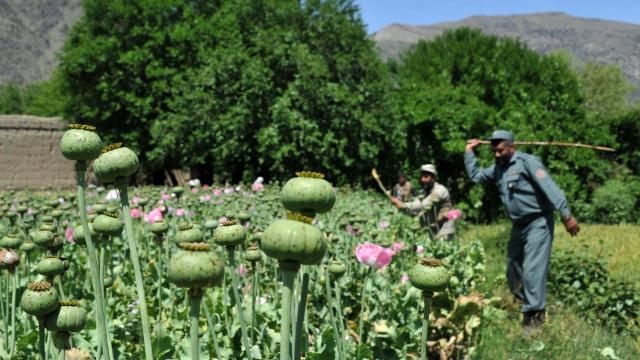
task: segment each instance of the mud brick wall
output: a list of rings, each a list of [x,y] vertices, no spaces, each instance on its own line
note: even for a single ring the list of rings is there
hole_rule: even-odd
[[[19,115],[0,115],[0,190],[8,187],[41,189],[46,188],[69,188],[75,185],[74,173],[74,163],[64,158],[59,149],[59,142],[65,130],[65,123],[59,118],[48,118]]]

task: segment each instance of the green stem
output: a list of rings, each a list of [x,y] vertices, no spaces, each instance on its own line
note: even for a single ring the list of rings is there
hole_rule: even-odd
[[[431,301],[431,294],[424,293],[423,296],[424,300],[423,319],[422,329],[421,344],[421,360],[426,360],[428,355],[427,349],[428,329],[428,325],[430,309]]]
[[[342,337],[344,333],[339,331],[335,317],[334,310],[333,301],[330,288],[329,279],[330,279],[328,270],[325,270],[325,293],[327,304],[328,310],[330,315],[331,321],[334,331],[334,337],[336,342],[336,346],[338,354],[338,359],[343,360],[344,356],[342,342]]]
[[[238,278],[235,257],[235,251],[233,247],[227,247],[229,262],[231,269],[230,273],[231,273],[233,292],[239,316],[240,323],[243,343],[245,348],[245,352],[249,360],[253,359],[251,352],[252,347],[247,334],[246,323],[245,324],[244,314],[242,310],[242,300],[239,294],[238,285]]]
[[[103,299],[104,299],[106,304],[108,300],[107,300],[106,296],[106,290],[104,285],[105,271],[106,265],[105,263],[106,259],[105,254],[106,256],[106,248],[105,239],[101,236],[100,235],[99,247],[100,245],[99,264],[100,280],[100,284],[102,292]]]
[[[256,317],[255,308],[257,291],[258,281],[258,277],[257,273],[258,269],[258,265],[256,262],[252,262],[253,277],[252,290],[252,321],[251,326],[252,330],[251,333],[251,343],[254,344],[255,342],[255,335],[257,330],[256,327]]]
[[[203,296],[203,293],[201,289],[190,289],[189,293],[190,301],[190,310],[189,314],[190,320],[190,344],[191,354],[192,360],[199,360],[199,320],[200,308]]]
[[[12,331],[11,334],[11,338],[9,350],[9,354],[10,354],[9,358],[12,359],[15,351],[16,345],[16,324],[15,320],[16,300],[16,289],[19,283],[18,275],[14,268],[10,271],[13,275],[11,302],[11,327]]]
[[[45,318],[41,319],[39,319],[39,330],[38,335],[39,333],[38,342],[38,350],[40,357],[41,360],[46,360],[45,345]]]
[[[99,337],[103,351],[103,359],[108,360],[113,352],[106,336],[107,332],[106,327],[106,312],[99,280],[99,271],[97,267],[97,257],[96,250],[92,241],[87,218],[84,191],[86,184],[85,178],[87,166],[85,161],[76,161],[77,190],[78,208],[80,215],[82,225],[88,254],[88,259],[92,280],[92,285],[95,296],[98,337]]]
[[[215,332],[214,326],[208,308],[209,307],[205,304],[204,308],[205,310],[205,315],[207,320],[208,326],[210,333],[212,343],[213,342],[215,354],[217,359],[222,359],[220,356],[217,339]]]
[[[358,332],[359,336],[359,340],[361,344],[364,343],[363,334],[363,316],[366,310],[366,294],[367,286],[370,274],[372,270],[369,268],[366,273],[363,285],[361,300],[361,308],[359,324],[359,330]]]
[[[135,278],[143,331],[143,335],[146,360],[153,360],[152,346],[151,342],[149,320],[148,316],[146,299],[138,254],[137,245],[135,241],[128,197],[127,178],[118,178],[115,183],[120,193],[122,213],[124,218],[125,226],[129,248],[130,258],[134,268]]]
[[[157,266],[158,284],[157,292],[158,312],[157,328],[159,331],[162,327],[162,309],[163,305],[162,300],[162,284],[163,262],[163,255],[162,242],[159,234],[156,243],[158,246],[158,262]],[[160,345],[160,336],[157,336],[157,349]]]
[[[345,327],[341,303],[340,277],[335,282],[336,302],[335,300],[336,308],[336,312],[338,317],[338,321],[340,332],[340,341],[342,348],[343,358],[344,356],[344,343]]]
[[[294,332],[294,359],[299,360],[301,356],[301,348],[303,335],[302,333],[302,329],[304,321],[308,291],[309,278],[309,274],[305,271],[303,274],[302,278],[300,296],[298,307],[297,309],[296,324]]]
[[[291,301],[295,277],[298,270],[282,269],[282,273],[283,285],[282,289],[281,320],[280,345],[280,360],[290,360],[290,336],[291,314]]]

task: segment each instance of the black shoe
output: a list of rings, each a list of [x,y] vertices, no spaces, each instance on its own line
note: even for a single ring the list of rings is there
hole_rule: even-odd
[[[537,311],[523,312],[523,320],[522,324],[523,328],[523,334],[525,337],[529,337],[537,333],[545,321],[545,310],[539,310]]]

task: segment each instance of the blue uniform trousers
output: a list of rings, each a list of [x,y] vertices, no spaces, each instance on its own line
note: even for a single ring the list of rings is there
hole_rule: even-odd
[[[546,283],[554,231],[554,218],[552,213],[538,216],[529,221],[514,223],[511,232],[507,255],[507,282],[512,293],[519,299],[523,301],[521,312],[544,310],[546,305]]]

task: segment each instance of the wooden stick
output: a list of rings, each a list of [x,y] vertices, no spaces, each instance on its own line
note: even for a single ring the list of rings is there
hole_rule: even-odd
[[[385,195],[390,199],[392,199],[392,197],[388,191],[386,189],[382,183],[378,174],[375,168],[373,168],[371,172],[371,174],[376,181],[378,185]]]
[[[617,151],[614,148],[599,146],[577,143],[554,142],[542,141],[515,141],[514,144],[517,145],[528,145],[549,146],[570,147],[574,147],[585,148],[603,151],[613,152]],[[481,140],[480,143],[483,144],[491,144],[491,141],[487,140]]]

